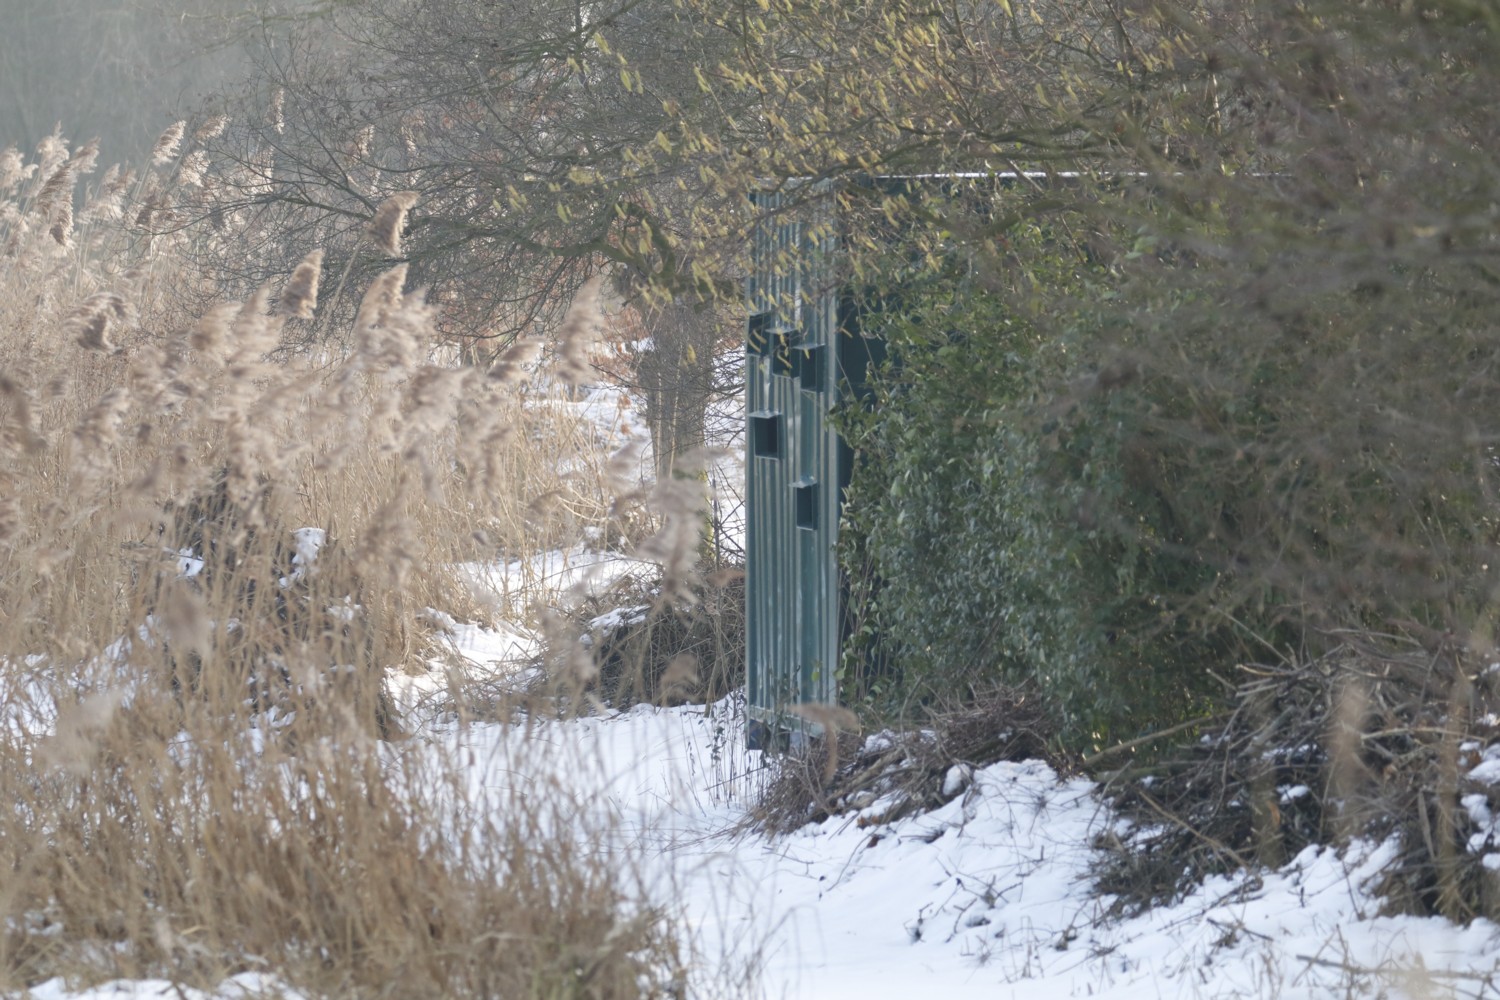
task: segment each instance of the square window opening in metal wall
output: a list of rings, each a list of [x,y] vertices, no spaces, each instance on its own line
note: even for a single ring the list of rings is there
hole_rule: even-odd
[[[813,531],[818,529],[818,485],[815,479],[803,478],[793,485],[796,524],[799,529]]]
[[[784,422],[782,414],[768,411],[760,411],[749,415],[751,451],[752,457],[779,459],[783,456]]]
[[[826,351],[822,345],[813,345],[797,349],[795,362],[796,374],[802,391],[823,392],[824,370]]]
[[[747,325],[746,344],[748,353],[760,357],[770,357],[773,352],[773,330],[771,325],[774,315],[771,311],[752,314],[749,318]]]
[[[797,349],[792,346],[793,339],[796,335],[796,331],[780,331],[776,333],[772,348],[772,374],[783,377],[794,377],[797,372],[796,357]]]

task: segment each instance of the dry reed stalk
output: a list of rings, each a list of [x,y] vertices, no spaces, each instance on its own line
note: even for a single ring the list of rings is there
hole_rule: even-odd
[[[49,175],[68,158],[68,142],[61,134],[61,127],[59,123],[58,128],[51,134],[39,142],[36,150],[38,158],[38,176],[45,177]]]
[[[230,121],[229,115],[224,114],[217,114],[209,118],[194,131],[193,138],[195,142],[202,143],[216,138],[223,134]]]
[[[65,327],[75,334],[75,343],[87,349],[113,353],[119,349],[109,338],[110,325],[126,319],[128,312],[127,304],[123,297],[113,292],[99,292],[91,295],[75,309],[65,322]]]
[[[555,372],[557,378],[564,383],[577,386],[590,381],[594,373],[591,355],[591,349],[598,339],[603,323],[603,312],[600,306],[600,296],[604,286],[605,276],[601,273],[590,278],[577,292],[558,332],[558,362]]]
[[[529,333],[521,333],[497,357],[487,372],[487,378],[493,382],[501,384],[510,384],[518,382],[526,376],[527,370],[535,361],[539,355],[543,345],[541,339]]]
[[[204,181],[209,165],[209,159],[206,151],[199,149],[190,153],[182,159],[178,169],[178,178],[180,182],[189,186],[200,188],[204,186]]]
[[[282,295],[279,307],[283,315],[304,320],[312,320],[316,306],[323,253],[322,249],[314,249],[305,256],[295,269]]]
[[[9,192],[34,175],[39,167],[36,163],[26,164],[20,152],[12,145],[0,152],[0,192]]]
[[[0,470],[0,716],[25,723],[0,728],[0,795],[18,807],[0,813],[0,992],[16,993],[57,974],[88,981],[156,975],[186,987],[216,987],[230,971],[264,963],[291,988],[314,995],[503,996],[586,994],[604,1000],[688,994],[686,962],[666,917],[632,897],[631,865],[608,830],[579,830],[588,808],[560,781],[527,782],[531,794],[473,802],[472,766],[431,746],[376,748],[367,726],[384,671],[422,653],[424,607],[459,608],[459,586],[444,567],[479,523],[517,552],[568,545],[590,484],[559,476],[559,464],[584,465],[584,422],[572,408],[535,410],[478,372],[419,365],[432,312],[420,291],[403,295],[404,270],[368,295],[369,352],[321,359],[331,373],[268,358],[281,331],[266,288],[193,321],[171,313],[152,290],[196,279],[183,263],[162,259],[158,275],[85,297],[130,260],[89,260],[95,240],[80,232],[78,261],[0,274],[0,371]],[[327,524],[340,538],[292,588],[277,555],[280,524]],[[126,355],[80,354],[62,338],[28,339],[27,331],[56,329],[57,304],[82,300],[65,327],[96,350],[114,349],[127,306],[144,330],[182,330],[157,340],[131,337]],[[182,516],[218,468],[228,467],[225,495],[248,506],[238,515]],[[184,578],[176,555],[185,523],[198,525],[197,552],[212,568]],[[446,483],[489,461],[491,489],[450,498]],[[533,520],[527,502],[539,492],[568,491],[572,510]],[[389,419],[405,451],[379,457],[372,421]],[[124,245],[130,234],[99,210],[96,231]],[[355,373],[348,414],[336,389],[345,370]],[[8,683],[37,655],[36,684]],[[260,501],[262,476],[277,479],[273,500]],[[292,311],[294,275],[278,311]]]
[[[99,154],[99,144],[100,140],[96,137],[77,149],[70,157],[69,163],[76,175],[83,175],[91,173],[96,167]]]
[[[186,129],[186,121],[178,121],[173,124],[163,131],[156,141],[150,155],[154,165],[161,166],[171,163],[176,157]]]
[[[374,244],[389,256],[395,257],[401,255],[401,239],[407,214],[420,198],[417,191],[402,191],[391,195],[382,201],[365,231]]]
[[[58,245],[65,248],[70,247],[74,221],[73,204],[73,186],[75,178],[71,162],[63,162],[47,177],[35,199],[34,212],[43,218],[49,234]]]

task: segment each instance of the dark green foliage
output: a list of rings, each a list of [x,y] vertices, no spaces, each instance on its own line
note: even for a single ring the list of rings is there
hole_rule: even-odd
[[[892,709],[916,701],[951,700],[992,679],[1034,684],[1062,716],[1064,740],[1080,752],[1216,713],[1231,694],[1236,663],[1321,650],[1349,630],[1488,637],[1496,565],[1493,399],[1500,357],[1490,335],[1489,297],[1463,288],[1445,261],[1387,260],[1375,282],[1370,261],[1333,268],[1344,248],[1270,181],[1221,191],[1078,191],[1089,240],[1071,220],[1013,226],[996,239],[951,248],[953,264],[880,287],[864,325],[890,339],[900,360],[883,372],[876,406],[847,420],[864,458],[849,498],[854,541],[847,552],[865,647],[878,640],[901,676],[851,676],[854,697]],[[1264,229],[1237,232],[1228,220],[1255,214]],[[1160,235],[1138,228],[1153,216]]]
[[[1207,668],[1230,657],[1242,639],[1231,617],[1204,615],[1200,597],[1215,590],[1225,567],[1196,545],[1204,533],[1203,513],[1227,502],[1212,483],[1197,483],[1192,497],[1166,487],[1190,457],[1165,449],[1142,414],[1155,409],[1157,387],[1128,365],[1100,368],[1083,330],[1058,332],[1029,313],[1025,287],[1044,282],[1052,293],[1098,291],[1106,272],[1067,239],[1065,231],[1028,228],[1008,234],[1008,252],[1025,258],[1024,283],[975,285],[971,269],[882,291],[902,305],[866,320],[897,345],[900,361],[885,372],[880,401],[852,424],[863,458],[849,505],[855,536],[856,601],[864,599],[887,658],[902,665],[896,690],[855,692],[869,699],[953,700],[994,679],[1033,684],[1062,716],[1067,742],[1080,749],[1162,727],[1210,710],[1222,687]],[[1071,307],[1066,318],[1075,326],[1095,317]]]

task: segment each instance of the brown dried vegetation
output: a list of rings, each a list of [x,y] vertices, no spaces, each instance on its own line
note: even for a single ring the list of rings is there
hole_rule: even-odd
[[[687,960],[666,916],[638,898],[627,859],[605,853],[578,824],[579,806],[561,783],[469,802],[463,760],[402,732],[385,687],[392,669],[425,672],[438,640],[429,607],[476,618],[525,610],[543,591],[516,592],[488,605],[446,567],[554,547],[610,517],[603,473],[585,475],[594,445],[577,417],[517,367],[503,379],[440,363],[423,294],[404,290],[404,269],[389,272],[367,296],[348,348],[301,353],[285,322],[314,315],[319,259],[314,247],[272,306],[272,285],[193,315],[162,290],[213,289],[173,254],[187,240],[217,238],[211,229],[171,231],[172,205],[206,194],[152,173],[139,187],[111,171],[71,240],[55,233],[81,166],[56,136],[37,164],[0,154],[0,419],[0,796],[14,805],[0,817],[0,991],[13,994],[59,974],[76,983],[149,975],[209,988],[233,973],[265,969],[310,995],[630,997],[681,993]],[[175,125],[158,144],[157,165],[175,156],[187,126]],[[327,536],[315,557],[291,531],[306,526]],[[399,233],[401,209],[388,213],[386,235]],[[567,501],[543,511],[535,501],[544,493]],[[150,217],[135,230],[114,220]]]

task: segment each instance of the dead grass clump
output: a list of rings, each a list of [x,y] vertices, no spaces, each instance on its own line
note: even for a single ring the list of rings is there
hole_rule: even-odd
[[[772,834],[787,833],[838,814],[868,810],[860,824],[885,823],[939,806],[960,794],[974,770],[998,762],[1042,758],[1062,766],[1051,747],[1054,730],[1039,699],[1011,689],[997,688],[976,697],[970,705],[932,716],[927,727],[914,731],[898,732],[885,731],[864,739],[845,728],[837,733],[833,757],[826,738],[812,739],[773,759],[773,777],[767,782],[752,815],[753,826]]]
[[[170,698],[146,684],[129,695],[66,708],[43,757],[32,757],[13,739],[0,744],[1,784],[9,797],[31,787],[0,845],[5,869],[6,933],[0,937],[0,987],[9,995],[61,974],[75,983],[162,975],[181,985],[211,988],[238,971],[266,970],[313,996],[471,996],[630,998],[670,996],[686,974],[663,913],[634,903],[613,866],[574,841],[578,806],[558,787],[532,801],[508,796],[468,815],[458,767],[435,754],[409,753],[394,764],[367,744],[324,739],[286,757],[244,735],[237,739],[205,716],[169,712]]]
[[[1351,636],[1340,647],[1311,661],[1246,666],[1229,719],[1202,732],[1198,740],[1116,773],[1107,786],[1111,802],[1133,824],[1125,833],[1109,833],[1099,842],[1105,857],[1095,873],[1100,890],[1116,897],[1116,911],[1124,914],[1176,898],[1211,874],[1279,867],[1310,844],[1344,848],[1356,840],[1380,842],[1393,838],[1398,851],[1375,888],[1392,912],[1438,914],[1459,922],[1500,915],[1500,877],[1485,863],[1500,851],[1500,790],[1478,765],[1499,758],[1500,675],[1446,641],[1428,648],[1386,637]]]

